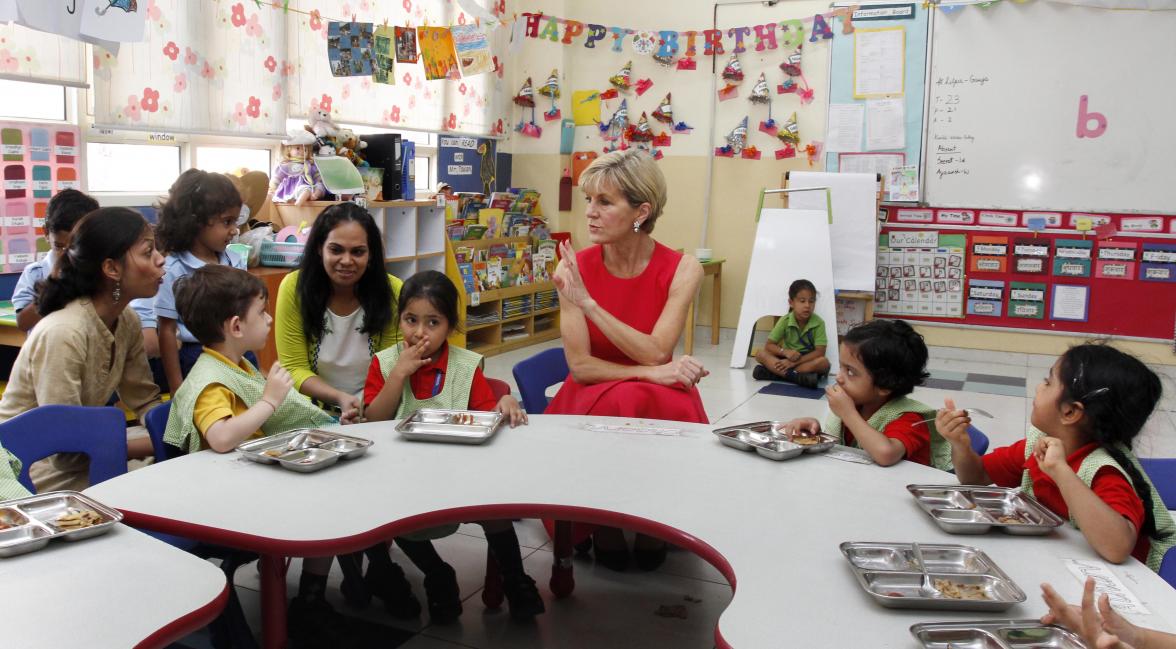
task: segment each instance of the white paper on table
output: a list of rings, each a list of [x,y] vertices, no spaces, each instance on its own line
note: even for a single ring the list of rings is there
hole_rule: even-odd
[[[1053,295],[1051,315],[1051,319],[1085,321],[1087,318],[1087,306],[1089,295],[1089,287],[1078,285],[1061,285],[1055,284],[1053,288]]]
[[[80,33],[88,38],[121,43],[144,41],[146,12],[130,12],[111,6],[109,0],[86,0],[81,20]],[[98,13],[104,9],[104,13]]]
[[[828,126],[825,142],[825,152],[860,152],[862,139],[864,105],[856,103],[835,103],[829,105]]]
[[[661,436],[682,436],[683,430],[678,428],[636,425],[614,425],[608,424],[586,423],[582,428],[594,432],[602,432],[622,434],[654,435]]]
[[[904,101],[901,97],[893,99],[871,99],[866,101],[865,108],[866,138],[866,151],[897,149],[904,149],[906,140],[904,116]]]
[[[900,28],[860,29],[855,30],[854,69],[854,98],[903,94],[904,88],[905,29]]]
[[[849,447],[838,445],[825,452],[823,456],[836,460],[868,465],[875,464],[866,451]]]
[[[1141,615],[1150,615],[1150,612],[1144,604],[1111,570],[1105,561],[1067,558],[1063,560],[1067,568],[1080,582],[1084,583],[1089,576],[1095,580],[1096,601],[1102,594],[1106,594],[1113,609],[1122,614]]]

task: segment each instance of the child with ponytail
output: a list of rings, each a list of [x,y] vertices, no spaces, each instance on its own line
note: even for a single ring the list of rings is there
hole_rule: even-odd
[[[961,483],[1019,487],[1080,529],[1092,547],[1106,560],[1118,563],[1132,555],[1157,572],[1165,551],[1176,543],[1176,525],[1135,456],[1131,446],[1159,400],[1162,386],[1158,377],[1138,359],[1107,345],[1087,344],[1072,347],[1055,362],[1035,393],[1027,439],[980,457],[972,450],[967,432],[969,417],[949,399],[936,416],[936,429],[951,443],[953,463]]]

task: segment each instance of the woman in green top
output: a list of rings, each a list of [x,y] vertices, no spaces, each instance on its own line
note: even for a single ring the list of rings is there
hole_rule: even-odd
[[[765,345],[755,356],[759,364],[753,370],[753,377],[758,380],[785,380],[804,387],[816,388],[820,378],[829,373],[830,363],[826,357],[827,337],[824,321],[814,313],[817,291],[813,283],[805,279],[797,279],[789,287],[789,313],[778,320]]]

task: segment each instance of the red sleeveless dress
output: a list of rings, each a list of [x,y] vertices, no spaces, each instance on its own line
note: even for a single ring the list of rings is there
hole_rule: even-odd
[[[627,379],[587,385],[577,383],[570,374],[544,413],[629,417],[703,423],[710,423],[696,388],[668,387],[636,379]],[[613,276],[605,267],[602,247],[598,245],[578,251],[577,258],[583,282],[589,293],[599,306],[622,322],[643,333],[650,334],[666,306],[672,281],[683,254],[656,242],[652,258],[643,272],[636,277],[624,279]],[[588,319],[590,351],[595,358],[623,365],[636,365]]]

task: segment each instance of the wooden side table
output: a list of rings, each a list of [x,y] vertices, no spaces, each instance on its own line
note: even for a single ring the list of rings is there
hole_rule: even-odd
[[[711,328],[711,344],[716,346],[719,342],[721,295],[721,280],[722,266],[726,259],[715,259],[701,263],[705,276],[712,276],[712,299],[710,324]],[[695,304],[696,300],[691,303],[688,312],[686,326],[686,334],[684,346],[686,355],[693,355],[694,341],[695,313]]]
[[[285,276],[297,269],[291,268],[258,266],[248,269],[249,273],[261,279],[267,287],[269,298],[267,302],[266,311],[272,317],[276,317],[275,312],[278,288]],[[278,360],[278,354],[276,348],[275,333],[276,327],[271,327],[265,346],[257,352],[259,367],[259,371],[266,375],[273,363]]]

